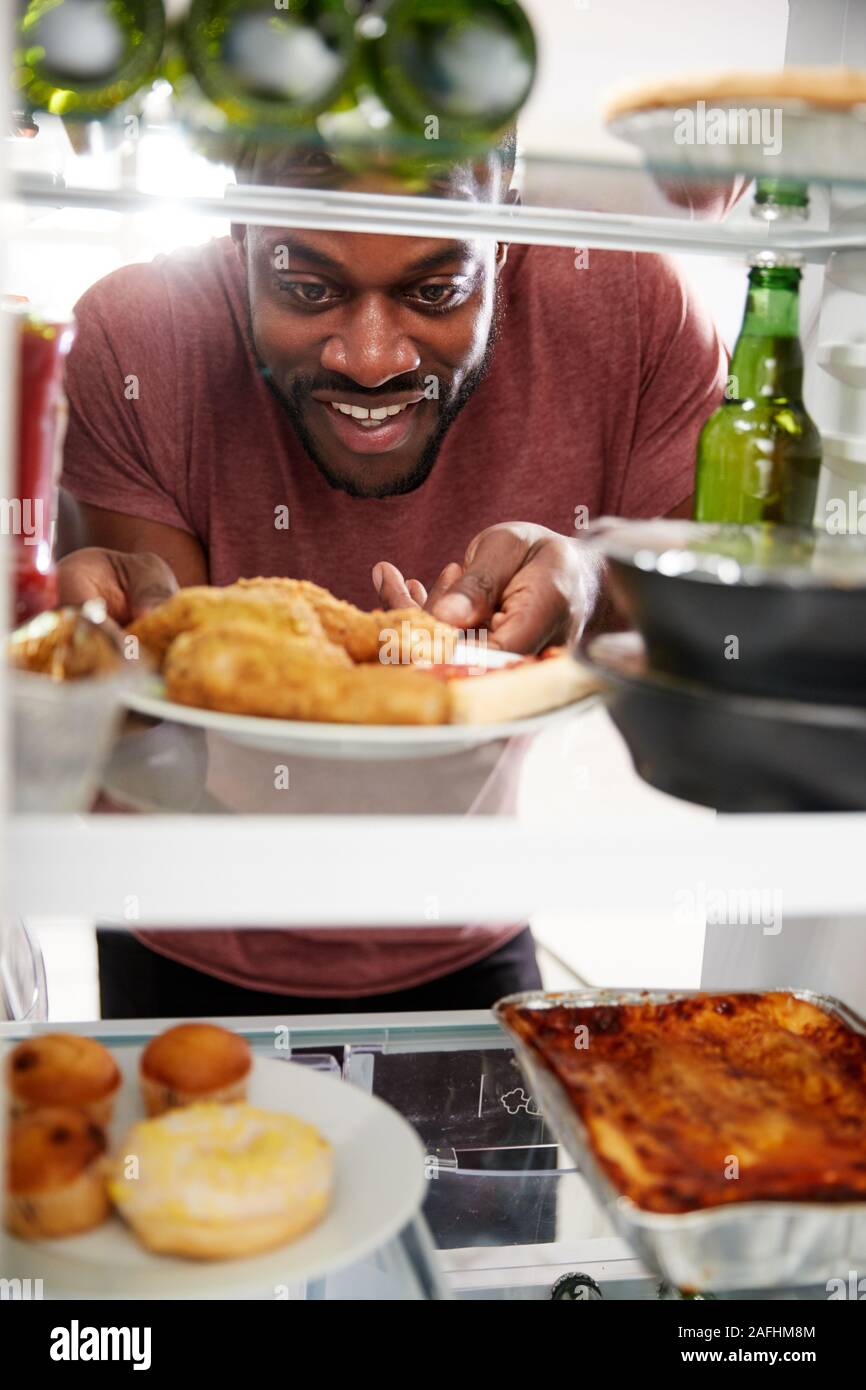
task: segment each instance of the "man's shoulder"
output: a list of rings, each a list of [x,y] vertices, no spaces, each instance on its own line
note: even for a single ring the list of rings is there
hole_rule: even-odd
[[[81,326],[97,319],[109,334],[114,331],[152,333],[164,316],[180,314],[192,323],[213,324],[213,314],[228,309],[240,282],[240,265],[230,238],[214,239],[202,246],[185,248],[159,255],[149,262],[128,264],[106,275],[87,290],[75,306],[75,316]]]
[[[540,323],[553,352],[558,351],[563,339],[573,346],[589,339],[596,345],[608,337],[616,340],[619,353],[628,341],[638,353],[643,345],[667,337],[694,309],[683,274],[675,262],[662,254],[575,247],[549,247],[534,245],[511,248],[517,253],[506,262],[505,288],[509,310],[505,325],[519,340]],[[622,335],[623,323],[631,325],[628,335]]]
[[[522,282],[530,282],[534,289],[545,287],[558,292],[569,290],[587,295],[603,295],[614,289],[627,287],[654,287],[680,279],[676,266],[667,257],[653,252],[636,252],[575,246],[569,247],[527,245],[511,248],[507,264],[509,289],[519,290]]]

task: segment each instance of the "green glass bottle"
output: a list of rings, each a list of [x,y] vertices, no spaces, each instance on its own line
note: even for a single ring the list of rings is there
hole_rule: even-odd
[[[799,338],[799,264],[783,264],[769,253],[762,253],[752,262],[744,321],[732,358],[726,399],[705,424],[698,441],[695,499],[696,520],[745,524],[765,522],[812,526],[821,460],[821,438],[802,401],[803,356]]]
[[[340,100],[349,83],[357,53],[355,21],[342,0],[193,0],[183,31],[183,46],[189,65],[205,94],[232,126],[249,131],[284,131],[302,127]]]
[[[165,14],[161,0],[21,0],[15,38],[12,81],[13,104],[25,111],[41,110],[66,117],[89,118],[103,116],[151,81],[157,70],[165,34]]]
[[[373,32],[364,49],[369,77],[382,102],[405,130],[421,138],[474,142],[504,129],[515,117],[529,95],[536,72],[537,56],[533,28],[517,0],[394,0],[373,26],[362,23],[362,32]]]
[[[751,212],[756,219],[769,222],[779,220],[790,222],[796,220],[807,220],[809,215],[809,197],[808,186],[799,181],[787,179],[765,178],[756,181]]]

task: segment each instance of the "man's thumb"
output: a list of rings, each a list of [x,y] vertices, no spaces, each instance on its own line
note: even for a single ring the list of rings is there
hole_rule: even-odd
[[[130,616],[133,619],[166,601],[179,589],[173,572],[166,562],[152,552],[126,554],[123,559],[125,586]]]

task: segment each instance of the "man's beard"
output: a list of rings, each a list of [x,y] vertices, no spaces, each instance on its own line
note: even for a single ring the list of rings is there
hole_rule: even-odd
[[[333,391],[337,399],[341,390],[358,394],[366,391],[348,378],[325,373],[314,376],[310,374],[295,377],[288,391],[283,391],[274,381],[269,369],[258,358],[260,369],[270,390],[286,411],[305,451],[330,486],[356,497],[376,499],[413,492],[424,483],[432,470],[447,432],[489,370],[499,334],[503,310],[499,282],[497,281],[491,327],[481,362],[467,373],[452,399],[443,403],[434,432],[411,471],[402,478],[380,485],[365,486],[331,468],[318,452],[304,421],[303,406],[313,390]],[[392,379],[387,385],[391,390],[424,392],[428,378],[418,372]],[[374,390],[366,393],[375,398],[381,390]],[[254,338],[250,327],[250,338],[254,345]]]

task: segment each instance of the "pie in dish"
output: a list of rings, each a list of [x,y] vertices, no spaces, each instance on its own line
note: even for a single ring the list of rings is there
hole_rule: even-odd
[[[679,1213],[744,1201],[866,1202],[866,1037],[815,1004],[786,992],[688,995],[665,1002],[570,1004],[503,1003],[499,1010],[503,1021],[556,1077],[578,1115],[597,1165],[617,1190],[645,1212]]]
[[[767,72],[742,70],[720,73],[697,73],[645,79],[621,88],[611,94],[605,104],[604,117],[609,121],[640,111],[691,106],[702,100],[723,105],[747,100],[783,102],[794,101],[821,108],[844,109],[866,102],[866,72],[844,67],[798,67],[794,66]]]
[[[376,725],[435,725],[451,723],[492,723],[521,718],[569,703],[597,688],[595,678],[586,674],[564,649],[550,649],[539,657],[516,658],[495,669],[453,663],[460,633],[419,608],[365,612],[309,582],[286,579],[243,580],[224,589],[203,587],[183,590],[135,622],[129,630],[162,667],[167,698],[172,702],[221,712],[282,719]]]

